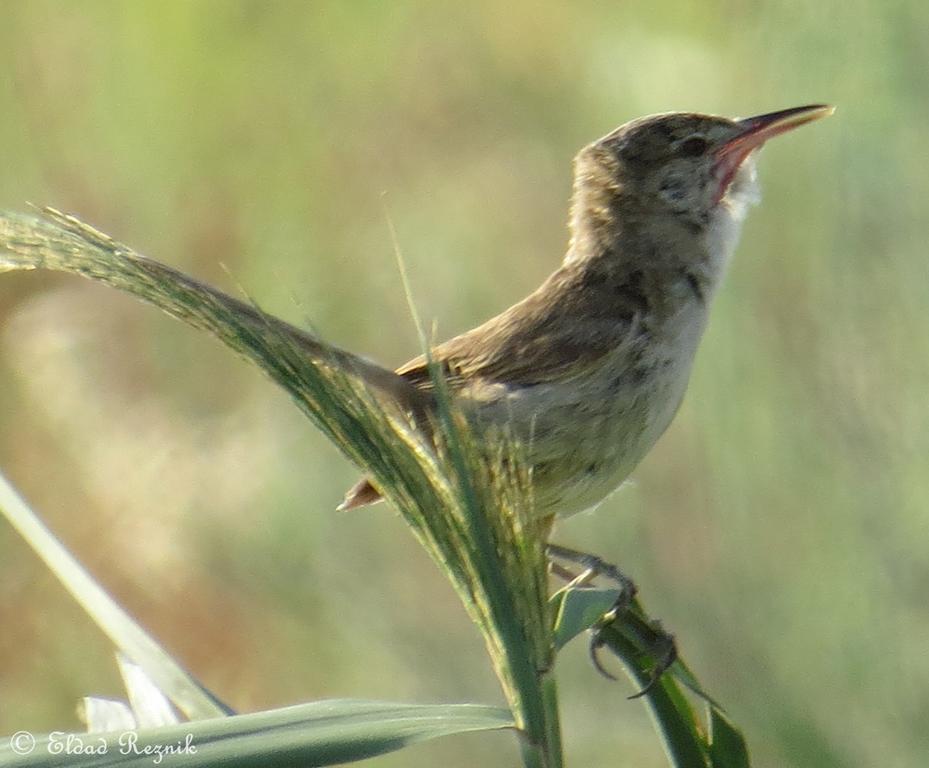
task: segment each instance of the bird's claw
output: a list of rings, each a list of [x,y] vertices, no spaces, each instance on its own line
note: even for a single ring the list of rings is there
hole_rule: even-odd
[[[607,670],[600,659],[599,655],[599,651],[605,643],[602,637],[602,631],[597,628],[591,629],[588,651],[591,663],[600,675],[612,681],[617,681],[617,677]]]
[[[615,566],[596,556],[549,543],[548,552],[550,557],[564,560],[579,566],[583,569],[580,574],[574,574],[568,569],[559,566],[556,572],[567,580],[569,587],[583,587],[599,576],[611,581],[619,587],[619,593],[614,603],[590,630],[591,637],[588,649],[592,665],[603,677],[616,681],[616,677],[607,670],[600,658],[599,651],[606,643],[603,634],[605,629],[631,610],[637,591],[635,583]],[[677,659],[676,645],[673,636],[664,630],[658,621],[645,625],[645,631],[638,631],[639,643],[655,661],[649,680],[641,690],[628,698],[637,699],[648,694]]]
[[[656,661],[649,680],[641,690],[626,698],[633,700],[647,695],[659,681],[663,675],[674,663],[677,659],[677,649],[673,635],[665,632],[656,621],[652,628],[657,632],[655,646],[651,649],[653,657]]]
[[[631,700],[640,698],[648,694],[677,659],[677,650],[673,635],[664,630],[656,620],[649,627],[655,633],[646,651],[654,660],[654,666],[648,681],[643,688],[627,698]],[[594,668],[604,677],[613,681],[618,680],[605,666],[599,656],[600,649],[607,643],[603,636],[605,628],[614,622],[628,609],[628,604],[622,605],[622,594],[614,605],[590,631],[590,640],[588,648],[589,657]]]

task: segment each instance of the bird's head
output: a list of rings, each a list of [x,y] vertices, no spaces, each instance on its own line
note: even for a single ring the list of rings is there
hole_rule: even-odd
[[[577,157],[575,167],[575,214],[616,225],[644,217],[676,222],[696,233],[712,225],[714,212],[725,210],[731,217],[741,218],[747,205],[756,199],[754,155],[768,139],[830,114],[834,109],[824,105],[809,105],[742,119],[732,119],[695,113],[668,113],[644,117],[625,124],[582,150]]]

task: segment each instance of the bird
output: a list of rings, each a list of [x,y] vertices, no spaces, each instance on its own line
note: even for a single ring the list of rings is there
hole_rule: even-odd
[[[403,389],[408,407],[428,419],[435,410],[434,382],[429,361],[441,371],[449,398],[465,414],[475,435],[506,434],[519,444],[531,478],[533,511],[550,528],[554,521],[598,505],[627,479],[671,423],[685,394],[698,344],[706,327],[709,310],[737,242],[748,208],[759,200],[756,155],[767,140],[833,113],[832,106],[814,104],[736,119],[690,112],[670,112],[634,119],[581,149],[574,159],[574,179],[569,218],[570,240],[562,263],[534,292],[488,321],[435,347],[395,370],[413,389]],[[352,510],[381,500],[380,492],[370,478],[363,478],[348,491],[338,509]]]
[[[831,114],[833,107],[817,104],[735,119],[690,112],[663,113],[632,120],[583,148],[575,157],[568,251],[555,271],[530,295],[484,323],[435,347],[393,371],[328,343],[257,308],[135,252],[68,215],[46,208],[39,219],[0,215],[0,270],[46,268],[78,273],[135,294],[196,327],[211,331],[245,356],[262,361],[267,340],[364,383],[380,402],[394,405],[429,436],[441,422],[437,385],[441,384],[449,403],[468,419],[473,442],[499,447],[501,435],[516,442],[531,485],[531,503],[553,572],[578,585],[599,574],[620,586],[615,605],[594,628],[589,652],[596,668],[611,678],[597,658],[604,627],[631,606],[636,585],[617,568],[592,555],[552,544],[548,539],[555,521],[598,505],[626,480],[671,423],[683,399],[711,305],[735,248],[748,208],[759,200],[756,169],[757,153],[769,139]],[[649,651],[657,658],[649,683],[633,698],[646,694],[677,656],[673,638],[654,621],[647,626]],[[367,476],[350,488],[338,509],[353,509],[381,500],[382,494]],[[584,567],[580,574],[556,565],[558,558]]]

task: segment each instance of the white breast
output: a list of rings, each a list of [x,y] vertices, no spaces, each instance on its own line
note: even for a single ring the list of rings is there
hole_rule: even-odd
[[[715,274],[709,275],[711,284],[717,285],[736,247],[743,223],[749,207],[760,202],[760,188],[757,181],[754,153],[744,160],[726,194],[714,210],[705,237],[706,248],[709,255],[708,268]]]

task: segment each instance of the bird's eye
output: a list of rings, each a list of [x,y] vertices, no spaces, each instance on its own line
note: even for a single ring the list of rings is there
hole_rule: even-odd
[[[679,150],[680,154],[686,157],[696,157],[704,154],[708,147],[708,143],[705,138],[698,136],[693,136],[683,141],[679,146]]]

